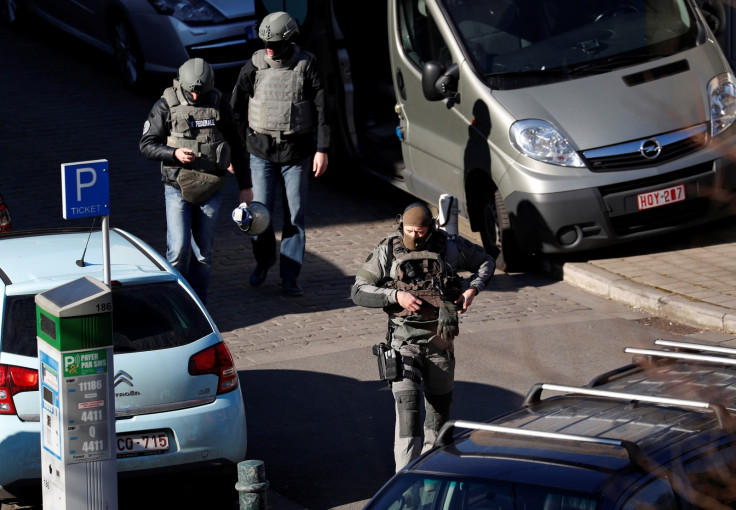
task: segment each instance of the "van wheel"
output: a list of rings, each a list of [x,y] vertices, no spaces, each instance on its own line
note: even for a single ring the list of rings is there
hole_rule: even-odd
[[[498,190],[487,202],[483,209],[482,220],[481,238],[486,251],[496,258],[496,268],[507,273],[522,271],[525,267],[528,257],[521,249],[512,230],[505,204]]]
[[[140,47],[135,34],[129,22],[121,16],[117,16],[109,23],[109,32],[118,73],[125,86],[134,91],[139,92],[143,87],[143,77],[144,61]]]

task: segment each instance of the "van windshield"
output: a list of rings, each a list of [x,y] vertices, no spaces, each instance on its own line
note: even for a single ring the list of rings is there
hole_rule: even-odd
[[[508,510],[541,509],[576,510],[595,510],[600,507],[599,497],[587,494],[570,492],[538,486],[516,484],[468,477],[437,476],[414,473],[406,473],[395,478],[391,486],[367,506],[365,510],[438,509],[472,509],[485,510],[489,509]]]
[[[686,0],[444,0],[446,11],[455,24],[468,53],[479,73],[485,75],[491,88],[508,89],[573,79],[672,55],[697,45],[699,25]]]

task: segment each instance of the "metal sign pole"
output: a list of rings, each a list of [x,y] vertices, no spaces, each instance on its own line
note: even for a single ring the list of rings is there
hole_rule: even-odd
[[[111,283],[110,251],[109,217],[109,214],[102,217],[103,257],[103,283],[109,287]]]

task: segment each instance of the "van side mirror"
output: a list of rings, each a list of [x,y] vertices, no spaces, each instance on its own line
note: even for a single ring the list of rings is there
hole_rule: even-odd
[[[423,66],[422,73],[422,88],[425,99],[429,101],[438,101],[446,98],[456,102],[458,98],[457,85],[459,74],[459,66],[455,63],[446,69],[444,65],[437,61],[429,61]]]

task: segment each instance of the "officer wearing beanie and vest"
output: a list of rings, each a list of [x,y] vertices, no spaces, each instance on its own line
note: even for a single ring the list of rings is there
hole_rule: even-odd
[[[221,92],[214,87],[214,73],[209,63],[199,57],[186,61],[179,69],[177,76],[152,108],[145,123],[139,146],[142,154],[149,159],[161,162],[161,176],[164,184],[167,227],[167,259],[189,282],[202,301],[206,303],[212,263],[213,234],[221,202],[221,190],[225,185],[228,172],[235,174],[240,190],[239,202],[250,203],[253,197],[250,171],[244,156],[242,142],[228,102],[222,100]]]
[[[266,48],[254,53],[251,60],[243,66],[231,96],[231,105],[238,122],[249,154],[254,186],[254,200],[265,205],[273,217],[277,186],[282,186],[284,211],[279,263],[283,291],[290,296],[300,296],[304,292],[297,281],[303,262],[306,241],[305,228],[305,213],[310,169],[317,178],[327,170],[330,131],[323,89],[314,55],[301,51],[294,41],[299,32],[297,23],[287,12],[274,12],[265,17],[259,27],[259,36]],[[276,263],[276,240],[273,228],[269,227],[266,231],[252,238],[256,266],[250,276],[250,285],[257,288],[265,281],[269,268]]]
[[[459,236],[452,236],[436,228],[431,212],[424,203],[415,203],[408,206],[400,217],[400,224],[398,232],[382,240],[373,250],[356,276],[351,295],[355,305],[373,308],[383,308],[388,315],[387,343],[400,361],[397,373],[389,382],[394,398],[396,415],[394,453],[397,472],[422,452],[432,446],[441,427],[449,419],[454,383],[455,358],[454,340],[459,331],[458,314],[464,314],[477,294],[486,287],[495,270],[495,261],[481,247]],[[421,423],[422,388],[424,393],[425,421]],[[457,273],[472,272],[471,276],[464,280]]]

